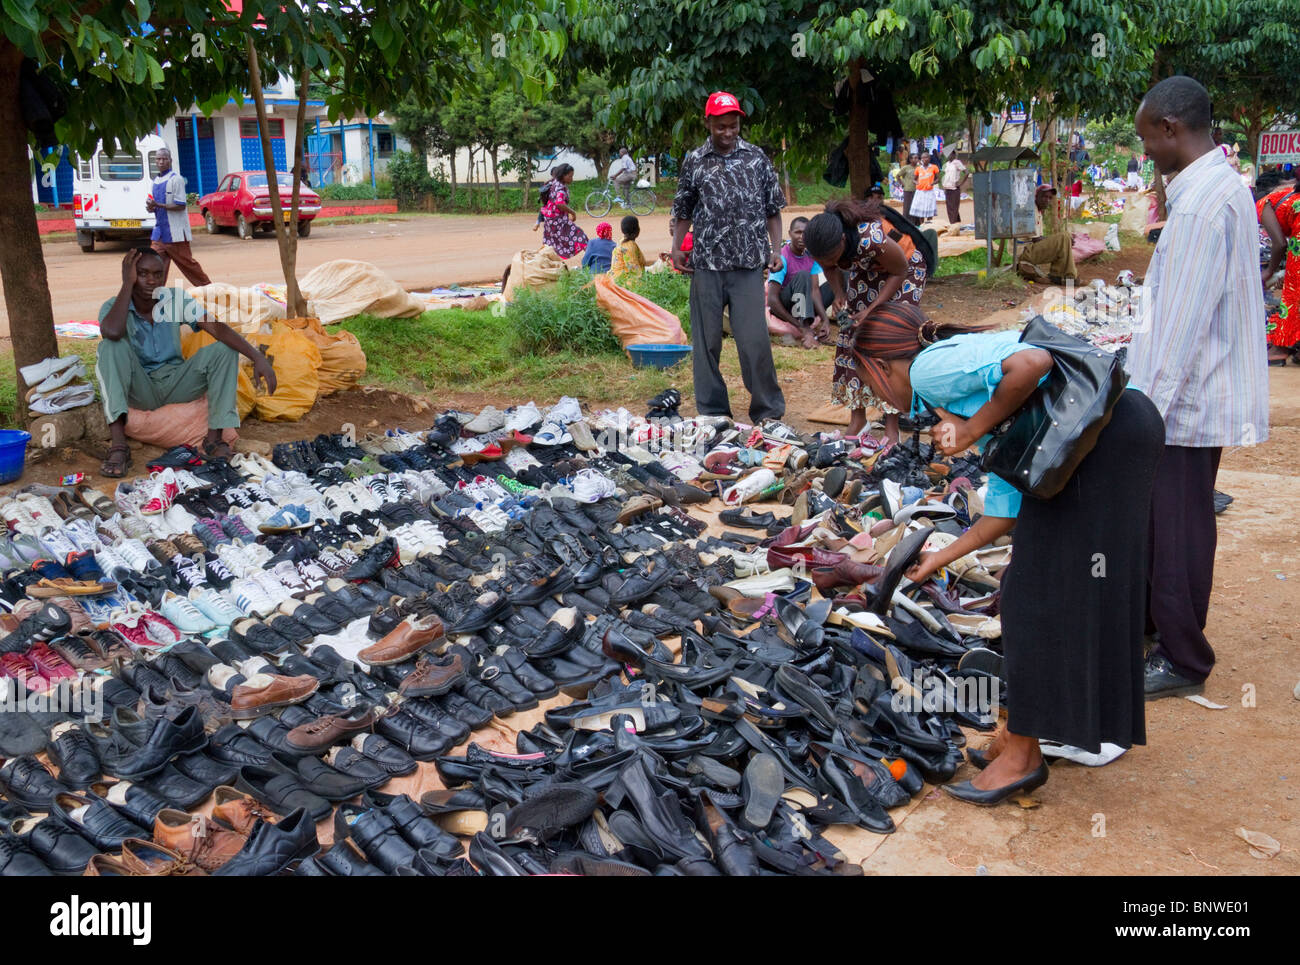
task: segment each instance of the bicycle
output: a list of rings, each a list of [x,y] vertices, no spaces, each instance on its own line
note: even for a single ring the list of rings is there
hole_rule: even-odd
[[[602,217],[608,214],[614,203],[639,216],[647,216],[654,211],[657,200],[653,189],[640,187],[635,184],[627,189],[628,198],[623,198],[621,189],[617,189],[608,181],[605,187],[588,195],[584,204],[585,211],[591,217]]]

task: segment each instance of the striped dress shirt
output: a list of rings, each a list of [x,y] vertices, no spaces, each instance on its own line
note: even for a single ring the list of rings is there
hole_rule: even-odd
[[[1168,218],[1154,251],[1145,280],[1128,359],[1132,387],[1144,391],[1165,419],[1167,446],[1218,447],[1262,443],[1268,436],[1268,376],[1263,302],[1258,253],[1258,222],[1252,196],[1219,149],[1211,149],[1171,179],[1167,191]]]

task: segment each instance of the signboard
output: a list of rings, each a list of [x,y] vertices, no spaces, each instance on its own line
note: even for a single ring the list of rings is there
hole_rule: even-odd
[[[1262,165],[1292,164],[1300,163],[1300,131],[1286,131],[1282,132],[1267,132],[1261,135],[1258,163]]]
[[[1025,123],[1027,119],[1027,112],[1024,104],[1021,102],[1010,106],[1008,111],[1007,122],[1010,125],[1020,125]]]

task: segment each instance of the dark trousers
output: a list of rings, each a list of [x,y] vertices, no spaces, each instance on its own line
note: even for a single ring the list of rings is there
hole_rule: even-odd
[[[1197,681],[1205,679],[1214,667],[1215,655],[1204,634],[1212,585],[1217,532],[1212,496],[1221,455],[1221,448],[1165,446],[1153,487],[1150,529],[1151,561],[1148,582],[1147,631],[1160,634],[1155,652],[1165,656],[1180,674]]]
[[[960,210],[961,193],[959,189],[945,190],[945,202],[949,224],[961,221]]]
[[[810,323],[816,320],[817,316],[812,296],[813,286],[811,271],[803,271],[788,275],[780,290],[779,296],[781,303],[799,323]],[[833,301],[834,293],[829,283],[823,283],[819,289],[823,306],[829,308]]]
[[[903,190],[903,205],[902,212],[912,223],[917,223],[918,219],[912,217],[910,213],[912,204],[915,194],[915,190]]]
[[[172,263],[186,278],[193,286],[200,287],[211,284],[210,279],[192,254],[190,241],[166,243],[155,241],[150,244],[152,249],[160,254],[164,254],[169,257]]]
[[[722,314],[724,305],[729,307],[730,328],[737,348],[743,381],[751,396],[749,415],[755,425],[765,419],[779,419],[785,414],[785,401],[777,380],[767,328],[764,273],[762,268],[719,271],[697,268],[692,275],[689,300],[693,350],[693,377],[697,411],[702,415],[732,415],[727,388],[719,367],[722,342]]]

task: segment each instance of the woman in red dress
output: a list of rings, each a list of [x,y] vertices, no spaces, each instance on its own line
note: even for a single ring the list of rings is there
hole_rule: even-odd
[[[1300,346],[1300,192],[1294,185],[1273,192],[1256,203],[1261,225],[1273,241],[1270,259],[1263,273],[1265,279],[1271,277],[1281,265],[1285,255],[1285,272],[1279,306],[1269,315],[1267,330],[1270,364],[1284,365]]]

